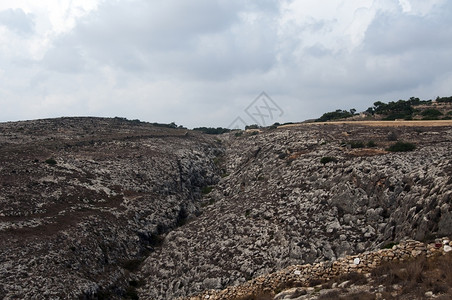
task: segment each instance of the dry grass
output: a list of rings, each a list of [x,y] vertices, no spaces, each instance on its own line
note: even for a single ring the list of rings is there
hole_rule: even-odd
[[[397,291],[400,296],[413,297],[420,297],[424,296],[426,292],[432,292],[436,295],[445,295],[452,299],[452,270],[450,266],[452,263],[452,254],[440,255],[431,258],[421,257],[404,262],[386,264],[372,271],[372,277],[377,284],[387,286],[398,286]]]
[[[336,291],[332,291],[324,295],[319,296],[317,300],[375,300],[376,296],[373,294],[368,292],[364,292],[354,293],[347,295],[340,295],[340,292]]]
[[[275,293],[268,292],[262,291],[264,292],[253,293],[247,294],[249,295],[244,295],[240,297],[236,298],[236,300],[273,300],[274,294]]]
[[[384,127],[401,127],[405,126],[420,127],[425,127],[448,126],[452,126],[452,120],[411,120],[409,121],[344,121],[322,122],[304,123],[290,124],[279,126],[278,128],[294,127],[299,126],[313,125],[320,124],[320,125],[327,124],[331,125],[338,124],[348,124],[373,126]]]
[[[435,295],[435,299],[452,299],[452,268],[448,267],[452,264],[452,254],[439,255],[431,258],[420,257],[403,262],[395,262],[387,263],[373,270],[368,278],[364,274],[354,273],[344,274],[322,285],[322,288],[331,288],[333,282],[339,283],[348,281],[348,284],[341,290],[336,289],[320,296],[318,299],[326,300],[333,299],[349,300],[360,299],[377,299],[377,287],[384,287],[379,296],[383,299],[426,299],[425,292],[431,292]],[[359,287],[358,290],[351,287]]]
[[[356,273],[354,272],[340,275],[327,282],[320,280],[311,280],[306,286],[316,287],[312,295],[313,299],[332,300],[371,300],[384,299],[388,300],[397,299],[427,299],[426,293],[429,292],[433,293],[435,299],[441,300],[452,299],[452,258],[452,253],[441,254],[428,258],[422,256],[401,262],[389,262],[382,265],[373,270],[370,274]],[[261,286],[248,289],[242,289],[238,296],[227,299],[242,300],[271,300],[280,292],[296,286],[295,282],[281,282],[276,289],[268,287],[264,288]],[[306,288],[301,288],[299,294],[294,293],[291,297],[298,297],[302,295],[306,295]],[[347,281],[348,283],[339,287],[333,287],[333,284],[339,284]],[[322,294],[321,290],[325,290]]]

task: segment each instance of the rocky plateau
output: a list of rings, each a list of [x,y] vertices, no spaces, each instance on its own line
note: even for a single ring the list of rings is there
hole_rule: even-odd
[[[119,118],[60,118],[0,124],[0,298],[11,299],[173,299],[244,284],[261,276],[299,265],[334,262],[348,256],[380,249],[385,245],[411,239],[428,242],[440,237],[452,236],[452,126],[447,124],[398,126],[368,125],[359,122],[348,124],[312,123],[250,131],[235,131],[220,135],[207,135],[186,129],[170,128]],[[415,149],[407,152],[392,152],[385,150],[399,140],[415,144]]]

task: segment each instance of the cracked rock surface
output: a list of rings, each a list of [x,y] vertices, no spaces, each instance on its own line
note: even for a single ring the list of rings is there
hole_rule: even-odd
[[[201,216],[168,234],[161,248],[149,256],[140,271],[146,285],[138,290],[142,298],[169,299],[210,289],[221,289],[291,265],[335,260],[346,255],[376,249],[387,243],[408,238],[426,240],[438,235],[452,234],[451,217],[452,169],[451,156],[452,129],[447,127],[433,128],[400,128],[370,127],[355,125],[318,125],[314,124],[263,132],[257,135],[223,135],[223,142],[227,149],[222,159],[224,175],[222,179],[205,198],[206,204]],[[399,140],[416,143],[416,151],[392,153],[383,150],[395,142],[390,141],[395,134]],[[352,148],[348,146],[354,141],[363,141],[365,145],[370,139],[377,144],[376,148]],[[337,161],[321,164],[321,157],[333,157]]]
[[[212,159],[220,149],[212,140],[194,133],[187,134],[186,130],[155,127],[149,124],[125,120],[120,118],[109,119],[93,118],[62,118],[0,124],[0,298],[10,299],[14,298],[29,299],[36,298],[69,299],[125,296],[129,282],[135,280],[131,273],[146,255],[160,243],[161,235],[196,215],[202,187],[218,182],[217,171]]]
[[[247,132],[210,136],[183,129],[174,129],[118,118],[61,118],[0,124],[0,298],[105,299],[171,299],[188,296],[210,289],[220,290],[293,265],[326,262],[350,255],[378,249],[383,245],[408,239],[428,241],[438,237],[452,235],[452,128],[447,126],[429,127],[383,127],[354,124],[309,124],[263,131],[259,133]],[[414,143],[417,149],[409,152],[390,152],[384,151],[397,140]]]

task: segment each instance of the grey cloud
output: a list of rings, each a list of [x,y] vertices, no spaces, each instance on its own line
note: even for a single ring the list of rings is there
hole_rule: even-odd
[[[211,32],[216,32],[226,29],[236,18],[236,10],[240,7],[234,1],[225,2],[201,0],[186,2],[181,2],[172,0],[166,1],[151,1],[107,2],[101,5],[96,14],[89,15],[76,29],[76,33],[85,42],[110,45],[114,47],[121,47],[130,44],[143,48],[149,48],[165,50],[180,49],[186,49],[190,41],[198,35]]]
[[[452,45],[452,21],[450,17],[451,5],[447,3],[433,14],[425,17],[410,15],[400,15],[378,14],[368,29],[363,45],[352,69],[357,74],[356,78],[359,83],[357,90],[370,93],[378,93],[384,91],[402,91],[412,89],[431,84],[445,73],[452,69],[452,62],[450,58],[450,49]],[[369,67],[370,61],[373,66]]]
[[[30,110],[34,118],[50,110],[53,116],[64,114],[85,114],[137,118],[148,121],[175,122],[189,127],[204,126],[227,126],[235,117],[243,115],[243,111],[261,91],[266,91],[286,113],[279,121],[298,121],[319,116],[323,112],[339,108],[363,110],[377,100],[389,101],[412,96],[424,97],[446,96],[450,86],[452,63],[450,55],[452,45],[451,18],[452,4],[446,3],[431,14],[420,16],[404,14],[400,11],[377,14],[367,31],[361,44],[352,49],[335,41],[343,39],[342,33],[335,29],[341,20],[305,19],[296,24],[281,23],[280,2],[267,0],[263,2],[231,0],[157,1],[106,1],[96,10],[79,20],[71,32],[52,40],[52,46],[41,62],[33,64],[33,71],[10,60],[4,65],[9,95],[2,95],[3,106],[12,107],[16,101],[6,99],[19,99],[24,108],[27,101],[35,103]],[[25,115],[16,104],[16,115],[26,119]],[[2,112],[1,119],[11,118],[6,112]]]
[[[446,46],[450,47],[452,44],[452,20],[448,11],[452,10],[452,4],[446,4],[443,7],[439,8],[436,14],[426,16],[378,14],[366,32],[366,38],[364,42],[367,51],[373,54],[379,54],[383,55],[388,54],[395,55],[421,49],[437,49]]]
[[[398,98],[409,97],[420,91],[427,97],[433,97],[431,89],[434,84],[445,79],[444,74],[448,74],[452,68],[452,61],[450,57],[450,50],[452,46],[452,21],[450,17],[451,4],[445,3],[442,7],[438,7],[432,14],[425,16],[420,16],[398,13],[378,13],[366,33],[362,44],[351,51],[328,52],[317,46],[305,48],[303,54],[303,61],[306,66],[299,76],[299,80],[303,83],[304,88],[321,97],[325,93],[330,95],[334,99],[353,98],[353,95],[361,95],[362,99],[370,99],[368,103],[380,99],[381,95],[394,95]],[[356,103],[349,106],[360,106]],[[396,100],[390,98],[382,100]]]
[[[86,63],[81,52],[82,50],[78,47],[64,38],[51,48],[51,49],[47,51],[40,64],[50,70],[65,73],[77,73],[83,71]]]
[[[324,57],[329,55],[333,55],[332,51],[326,48],[319,44],[316,44],[316,45],[308,47],[307,46],[304,50],[304,53],[310,56],[318,58]]]
[[[65,52],[70,53],[64,44],[68,43],[82,50],[87,58],[103,64],[119,68],[128,72],[148,73],[151,77],[156,74],[160,76],[177,76],[206,79],[206,80],[230,78],[239,73],[246,72],[261,72],[269,69],[275,62],[276,51],[278,44],[273,16],[279,12],[276,5],[269,4],[262,6],[262,12],[254,24],[246,24],[240,18],[240,14],[257,8],[253,5],[241,5],[236,1],[215,1],[199,0],[190,2],[166,1],[146,2],[148,1],[118,2],[104,4],[95,14],[90,15],[67,36],[61,38],[54,50],[61,55]],[[48,55],[47,66],[58,65],[58,56]]]
[[[8,9],[0,12],[0,24],[5,26],[9,29],[19,34],[26,35],[34,33],[34,18],[32,14],[27,14],[21,9]]]

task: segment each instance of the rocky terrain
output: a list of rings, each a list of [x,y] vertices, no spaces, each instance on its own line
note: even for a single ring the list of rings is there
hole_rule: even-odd
[[[205,198],[206,205],[201,216],[167,235],[162,247],[148,257],[142,266],[140,275],[144,278],[145,285],[139,289],[139,295],[145,298],[168,299],[208,289],[221,289],[291,265],[333,260],[346,255],[379,248],[383,245],[409,237],[419,240],[428,240],[437,235],[450,235],[452,230],[451,200],[452,174],[451,154],[452,127],[371,127],[359,125],[319,125],[311,124],[273,130],[256,134],[248,133],[223,135],[222,140],[227,150],[221,159],[224,174],[222,179]],[[416,143],[417,149],[411,152],[390,153],[385,151],[397,139]],[[358,141],[374,141],[376,148],[351,148]],[[322,157],[332,157],[337,161],[321,164]]]
[[[0,298],[11,299],[68,299],[81,298],[90,299],[135,296],[129,284],[137,281],[131,274],[145,256],[161,242],[161,235],[178,226],[198,213],[198,202],[203,187],[217,182],[218,178],[213,159],[220,151],[215,142],[196,133],[187,134],[186,130],[161,128],[138,122],[127,121],[123,119],[77,118],[56,119],[0,124]]]
[[[235,132],[214,136],[121,119],[81,118],[62,118],[0,124],[0,236],[0,295],[5,298],[102,299],[126,298],[133,299],[169,299],[196,294],[209,289],[224,289],[291,266],[332,261],[345,256],[378,249],[389,243],[410,239],[425,241],[452,235],[452,162],[452,126],[367,126],[360,124],[310,124],[258,131]],[[385,150],[398,141],[414,143],[417,148],[408,152],[390,152]]]
[[[420,242],[409,240],[385,249],[340,258],[332,262],[323,262],[315,264],[293,265],[273,273],[260,276],[237,286],[232,286],[220,291],[216,290],[210,290],[189,298],[191,300],[200,300],[207,299],[216,300],[239,299],[273,299],[277,300],[292,299],[300,300],[309,299],[411,299],[427,298],[451,299],[452,295],[452,271],[444,266],[452,263],[452,243],[447,239],[440,239],[435,243],[426,245]]]

